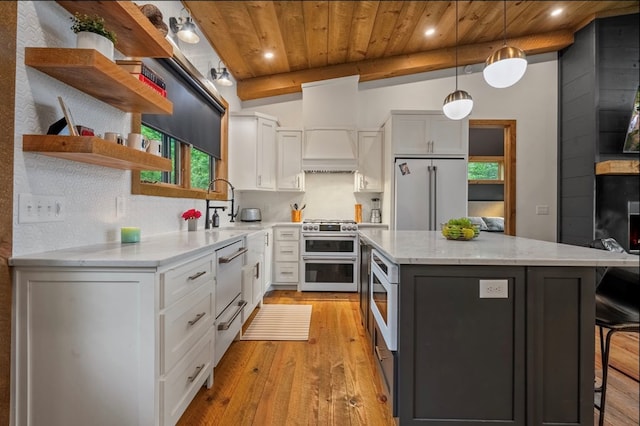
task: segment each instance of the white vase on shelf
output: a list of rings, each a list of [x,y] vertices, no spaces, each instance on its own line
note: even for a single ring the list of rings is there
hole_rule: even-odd
[[[77,32],[76,48],[95,49],[110,60],[114,62],[114,45],[112,41],[105,37],[95,33],[86,31]]]

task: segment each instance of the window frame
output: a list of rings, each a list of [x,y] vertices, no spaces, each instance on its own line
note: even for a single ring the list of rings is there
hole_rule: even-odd
[[[218,200],[223,201],[227,200],[228,196],[226,187],[220,187],[219,191],[214,190],[210,192],[201,189],[191,188],[190,180],[191,172],[191,162],[190,147],[188,144],[180,143],[180,175],[183,176],[179,185],[164,183],[141,183],[140,178],[141,171],[136,170],[132,170],[131,193],[135,195],[145,195],[178,198],[187,198],[208,200]],[[219,178],[228,179],[228,119],[229,115],[228,104],[224,99],[217,97],[217,99],[225,108],[225,112],[221,117],[221,139],[220,143],[221,155],[219,160],[212,157],[215,162],[215,178]],[[140,113],[132,114],[132,132],[139,133],[142,125]]]
[[[468,156],[468,163],[498,163],[498,179],[488,179],[484,180],[472,179],[467,179],[468,184],[504,184],[505,168],[505,161],[504,156]]]

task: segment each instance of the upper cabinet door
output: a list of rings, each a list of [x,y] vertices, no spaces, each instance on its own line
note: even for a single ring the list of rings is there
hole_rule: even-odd
[[[304,191],[304,174],[302,170],[302,130],[277,130],[277,154],[278,158],[277,167],[277,189],[285,191]]]
[[[257,150],[258,160],[257,164],[258,168],[258,172],[256,178],[256,186],[261,189],[275,190],[276,186],[276,122],[262,118],[258,118],[258,127]]]
[[[231,113],[229,124],[229,177],[231,182],[237,190],[275,190],[276,174],[276,129],[278,124],[276,119],[259,113]]]
[[[383,133],[380,131],[358,131],[358,170],[355,176],[355,192],[383,192],[383,164],[382,160],[383,154]]]
[[[424,112],[408,113],[404,112],[393,114],[393,133],[392,137],[393,143],[393,153],[397,155],[445,155],[468,156],[468,120],[450,120],[439,111],[426,111]]]

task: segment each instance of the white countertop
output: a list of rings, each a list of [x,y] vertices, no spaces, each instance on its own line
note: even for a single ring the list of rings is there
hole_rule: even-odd
[[[399,264],[454,265],[494,265],[507,266],[511,265],[534,266],[606,266],[639,267],[639,256],[623,253],[615,253],[602,250],[517,237],[507,236],[496,233],[481,232],[476,239],[469,241],[456,241],[446,240],[439,231],[393,231],[374,229],[364,229],[360,231],[361,238],[383,252],[392,262]]]
[[[139,243],[124,243],[116,242],[77,247],[24,255],[10,258],[8,263],[13,266],[112,267],[143,268],[148,267],[156,267],[188,257],[216,249],[252,233],[257,230],[231,229],[222,230],[200,230],[191,232],[183,231],[148,237],[142,237]]]

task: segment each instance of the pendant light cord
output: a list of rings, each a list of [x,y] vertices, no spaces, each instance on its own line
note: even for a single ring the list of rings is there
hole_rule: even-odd
[[[504,5],[503,10],[503,29],[504,27],[503,36],[503,40],[504,46],[507,46],[507,41],[506,43],[507,38],[506,31],[507,24],[506,11],[506,0],[504,0],[503,5]]]
[[[458,2],[457,0],[455,1],[456,5],[456,35],[455,56],[455,82],[456,92],[458,89],[458,23],[459,25],[458,16]]]

